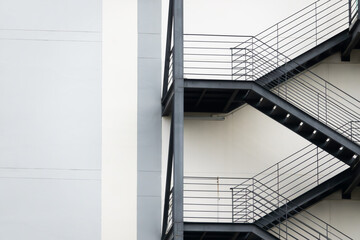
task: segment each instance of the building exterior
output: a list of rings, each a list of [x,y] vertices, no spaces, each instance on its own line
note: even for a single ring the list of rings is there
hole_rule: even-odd
[[[184,35],[184,6],[182,1],[172,1],[170,4],[163,86],[162,113],[171,118],[166,180],[162,237],[167,239],[355,239],[359,237],[355,225],[346,233],[342,226],[352,224],[345,219],[351,218],[360,180],[358,173],[359,152],[358,126],[359,101],[335,85],[343,85],[347,78],[355,90],[356,78],[352,73],[357,67],[353,57],[359,54],[358,10],[356,1],[319,1],[309,5],[256,35],[252,36],[241,36],[197,33]],[[223,122],[208,123],[212,120],[223,120]],[[282,132],[282,126],[288,133]],[[279,157],[286,153],[288,157]],[[250,169],[257,169],[252,174]]]
[[[360,239],[358,224],[360,211],[359,168],[357,162],[359,158],[360,117],[359,88],[360,65],[358,1],[267,1],[245,2],[241,1],[125,0],[92,0],[34,1],[15,0],[0,2],[0,72],[1,76],[0,159],[0,187],[2,191],[0,217],[0,240],[137,239]],[[168,166],[172,159],[174,168]]]

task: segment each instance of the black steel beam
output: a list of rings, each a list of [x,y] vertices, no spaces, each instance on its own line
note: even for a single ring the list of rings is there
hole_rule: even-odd
[[[173,183],[173,226],[174,240],[184,240],[183,203],[184,199],[183,194],[183,188],[184,158],[183,154],[184,148],[184,76],[183,72],[184,70],[184,58],[183,54],[184,48],[183,37],[184,39],[183,30],[183,0],[174,0],[173,8],[174,20],[174,30],[173,63],[173,83],[174,89],[172,118],[173,117],[174,138],[173,142],[174,146]]]
[[[168,18],[167,29],[167,36],[166,43],[165,58],[164,69],[163,84],[163,88],[162,97],[164,98],[168,89],[168,81],[169,71],[170,57],[171,45],[172,37],[173,17],[173,1],[175,0],[169,0]]]
[[[345,49],[342,53],[341,57],[343,61],[349,61],[351,52],[356,46],[359,43],[360,39],[360,20],[357,20],[355,24],[351,30],[351,36],[350,40]]]
[[[237,90],[234,90],[232,94],[226,104],[223,110],[223,112],[227,112],[230,106],[234,100],[236,96],[239,92],[238,88]]]
[[[255,83],[252,85],[252,90],[273,103],[279,107],[286,110],[290,114],[296,117],[305,123],[311,126],[318,131],[321,132],[336,142],[349,149],[358,155],[360,155],[360,146],[343,136],[338,133],[334,130],[325,125],[294,106],[266,89]]]
[[[331,139],[354,152],[360,155],[360,146],[356,144],[350,140],[341,135],[334,130],[325,125],[307,114],[289,103],[267,90],[256,84],[253,89],[256,93],[269,100],[275,105],[281,108],[286,110],[291,115],[296,117],[313,128],[329,137]]]
[[[276,80],[287,75],[287,79],[305,70],[319,62],[329,56],[335,52],[340,51],[343,47],[348,42],[350,38],[348,30],[344,30],[344,31],[329,39],[295,58],[271,72],[260,78],[256,82],[264,84],[270,84],[272,83],[277,84]]]
[[[195,105],[195,108],[197,108],[200,104],[207,91],[207,89],[204,89],[201,94]]]
[[[358,162],[354,168],[352,172],[352,174],[353,178],[351,182],[343,192],[343,196],[351,196],[352,191],[359,185],[360,181],[360,162]],[[349,197],[344,197],[347,198]]]
[[[184,223],[184,231],[187,232],[197,232],[218,233],[246,233],[250,232],[263,239],[268,240],[275,240],[279,239],[275,237],[269,233],[260,228],[254,224],[246,224],[226,223]]]
[[[173,228],[172,226],[169,230],[169,231],[165,236],[163,240],[173,240],[174,239],[174,235]]]
[[[162,239],[164,239],[168,225],[168,217],[169,205],[169,201],[171,190],[172,167],[173,163],[173,117],[171,121],[170,132],[169,144],[168,155],[167,167],[166,178],[165,193],[164,210],[163,215],[162,234]]]
[[[164,116],[168,116],[172,112],[173,102],[173,97],[174,93],[173,88],[173,84],[172,84],[169,89],[166,93],[166,94],[162,101],[162,115]]]
[[[204,240],[205,237],[207,232],[204,232],[201,236],[199,240]]]
[[[239,237],[240,233],[234,233],[234,236],[230,239],[233,240],[239,240]]]
[[[202,80],[198,79],[194,80],[190,79],[185,79],[184,83],[184,87],[186,88],[201,89],[219,89],[224,90],[222,89],[233,90],[251,90],[254,84],[254,82],[248,81],[233,81],[213,80]]]
[[[174,96],[173,105],[174,133],[174,137],[173,146],[174,150],[173,179],[173,214],[174,236],[174,240],[183,240],[183,181],[184,165],[183,160],[184,138],[184,94],[183,81],[175,80],[174,85]]]
[[[254,82],[246,81],[241,81],[201,80],[185,80],[184,85],[185,88],[197,88],[218,89],[249,90],[253,91],[272,102],[275,105],[285,110],[292,115],[300,119],[305,123],[310,125],[330,138],[359,155],[360,155],[360,146],[356,144],[325,125],[294,106],[261,86]]]

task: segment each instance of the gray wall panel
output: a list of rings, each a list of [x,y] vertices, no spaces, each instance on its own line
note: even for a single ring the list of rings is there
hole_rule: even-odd
[[[138,132],[137,153],[138,159],[137,163],[138,173],[138,185],[137,189],[138,193],[137,204],[137,238],[140,240],[156,240],[160,239],[161,220],[161,104],[160,100],[161,96],[161,0],[138,0],[138,117],[137,128]]]

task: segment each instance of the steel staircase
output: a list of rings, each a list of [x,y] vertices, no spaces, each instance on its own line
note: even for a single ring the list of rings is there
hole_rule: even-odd
[[[183,51],[183,59],[178,57],[174,29],[174,38],[172,42],[172,20],[178,13],[179,5],[173,6],[175,0],[170,0],[168,29],[162,101],[164,116],[172,115],[172,123],[170,131],[169,150],[162,239],[176,239],[181,220],[175,220],[173,215],[178,201],[174,194],[179,185],[171,181],[173,163],[175,168],[176,157],[183,156],[174,154],[175,125],[179,129],[179,117],[174,116],[175,106],[179,107],[183,97],[183,111],[189,113],[227,114],[245,104],[250,105],[312,143],[250,179],[185,177],[181,190],[183,197],[180,208],[183,213],[183,228],[185,239],[326,239],[352,239],[305,210],[303,210],[336,191],[343,190],[347,196],[360,181],[360,101],[354,98],[309,69],[312,66],[336,52],[341,52],[341,58],[345,61],[349,60],[352,49],[360,47],[360,17],[357,0],[319,0],[255,36],[236,36],[193,34],[182,34],[183,42],[179,45]],[[180,80],[182,72],[182,83],[175,87],[175,82]],[[176,70],[181,65],[182,71]]]
[[[254,223],[258,226],[268,231],[281,239],[351,239],[304,210],[306,208],[326,196],[344,187],[351,179],[351,173],[348,166],[325,152],[320,150],[312,145],[309,145],[262,172],[250,179],[247,179],[233,188],[232,193],[233,222],[237,222]],[[307,224],[303,221],[317,222],[316,227],[312,228],[314,224]],[[301,230],[295,231],[298,227]],[[321,230],[326,231],[321,234]],[[332,231],[328,232],[331,227]],[[282,238],[285,236],[289,238]]]
[[[229,222],[239,224],[253,224],[267,231],[279,239],[352,239],[304,210],[309,206],[345,186],[352,178],[351,172],[348,166],[331,155],[311,144],[298,151],[274,165],[256,175],[250,179],[244,179],[197,177],[185,177],[184,214],[185,220],[191,222]],[[347,137],[351,136],[354,142],[360,142],[360,125],[353,123],[354,127],[351,132],[347,126],[342,129]],[[251,238],[260,240],[251,232],[242,239]],[[172,196],[169,203],[172,204]],[[171,209],[169,213],[171,220]]]

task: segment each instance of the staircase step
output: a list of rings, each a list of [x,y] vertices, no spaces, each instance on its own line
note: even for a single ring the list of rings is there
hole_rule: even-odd
[[[296,132],[300,135],[307,139],[310,139],[313,134],[315,130],[313,127],[303,122],[301,122],[298,127],[295,131]]]
[[[286,120],[288,113],[284,110],[278,107],[274,108],[276,109],[273,108],[273,109],[269,114],[271,117],[272,118],[279,122],[282,122]]]
[[[190,89],[195,89],[200,98],[202,92],[206,89],[207,93],[203,96],[201,106],[203,112],[206,111],[210,112],[211,108],[216,112],[221,112],[225,107],[230,110],[235,108],[240,105],[243,101],[247,103],[309,141],[319,147],[336,157],[340,160],[349,165],[353,166],[358,160],[353,158],[354,155],[360,155],[360,146],[330,127],[287,101],[261,86],[255,82],[241,81],[236,82],[208,80],[185,80],[185,94]],[[191,106],[187,106],[187,102],[185,100],[185,109],[189,109],[199,111],[195,108],[191,109]],[[220,98],[224,93],[228,94],[226,98]],[[218,94],[216,98],[211,97],[214,93]],[[194,90],[188,92],[194,93]]]
[[[315,131],[317,132],[311,136],[309,140],[310,141],[317,145],[321,145],[321,144],[325,143],[328,137],[326,135],[319,131]]]

